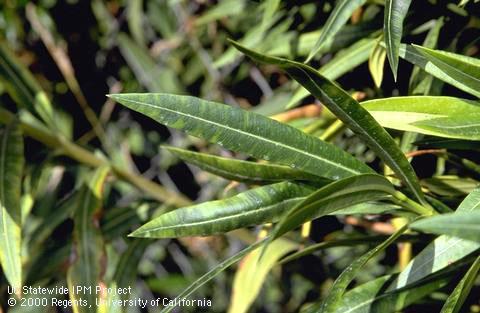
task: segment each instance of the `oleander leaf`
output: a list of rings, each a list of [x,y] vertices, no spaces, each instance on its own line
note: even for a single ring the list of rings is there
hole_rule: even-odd
[[[389,128],[448,138],[474,140],[480,140],[480,125],[478,121],[480,117],[480,102],[458,98],[439,96],[410,96],[408,97],[398,97],[378,99],[362,102],[362,106],[368,110],[380,125]]]
[[[306,180],[319,181],[321,178],[286,166],[271,164],[253,162],[221,157],[168,146],[163,147],[186,162],[193,164],[204,170],[227,179],[235,181],[251,183],[272,182],[276,182],[286,180]]]
[[[103,276],[102,262],[104,250],[104,242],[100,231],[98,219],[102,206],[102,197],[103,185],[109,170],[108,167],[101,167],[97,169],[88,183],[83,185],[80,191],[81,196],[74,214],[74,223],[72,252],[73,258],[67,272],[67,281],[69,289],[69,297],[73,304],[73,311],[77,313],[92,312],[96,312],[96,307],[97,301],[100,295],[87,289],[77,292],[77,286],[82,286],[95,288],[102,283],[102,274]],[[79,299],[83,299],[89,305],[82,305]]]
[[[477,97],[480,97],[479,80],[479,60],[474,58],[437,50],[433,50],[418,46],[411,46],[402,44],[400,47],[400,57],[421,68],[428,73],[441,80]],[[460,73],[458,69],[466,69],[465,72]]]
[[[185,131],[189,135],[196,136],[234,151],[245,153],[259,159],[263,159],[282,164],[322,177],[333,179],[343,178],[363,173],[369,173],[374,171],[366,165],[332,144],[326,143],[295,128],[255,113],[213,102],[202,100],[194,97],[163,94],[117,94],[110,97],[129,108],[144,114],[162,124]]]
[[[328,62],[318,70],[320,74],[331,80],[335,80],[354,68],[368,60],[371,51],[375,44],[375,39],[371,38],[363,38],[350,46],[340,51]],[[309,91],[304,88],[301,85],[295,92],[285,107],[288,109],[294,107],[299,104],[301,100],[309,95]]]
[[[399,53],[399,49],[402,37],[403,29],[403,23],[406,15],[407,15],[411,0],[386,0],[385,4],[384,25],[384,36],[388,59],[396,82],[398,69]]]
[[[369,147],[388,165],[409,188],[416,197],[423,203],[426,203],[417,178],[415,172],[403,153],[392,138],[359,103],[346,92],[337,85],[329,80],[307,65],[285,59],[263,55],[252,50],[246,48],[233,41],[231,41],[235,47],[253,59],[260,62],[276,65],[283,69],[291,76],[301,84],[323,103],[333,113],[355,133],[364,140]]]
[[[389,287],[388,290],[390,291],[408,286],[415,283],[428,276],[448,267],[452,264],[461,260],[480,248],[480,243],[449,236],[442,235],[425,247],[418,255],[414,257],[406,267]],[[468,195],[457,208],[456,212],[460,213],[477,212],[480,210],[480,188],[477,188]]]
[[[411,224],[412,228],[420,231],[442,235],[447,235],[473,241],[480,243],[480,211],[476,211],[472,212],[461,212],[445,214],[423,219]]]
[[[405,226],[398,230],[382,243],[355,260],[352,264],[345,269],[335,281],[330,289],[330,291],[323,303],[319,312],[324,313],[335,313],[340,305],[345,292],[349,284],[352,282],[356,275],[368,261],[377,255],[390,245],[402,234],[409,228]]]
[[[480,255],[473,263],[470,268],[454,290],[447,299],[440,313],[458,313],[471,290],[475,282],[480,270]]]
[[[341,28],[343,26],[344,26],[355,10],[356,10],[364,4],[365,4],[366,0],[340,0],[335,7],[322,29],[321,34],[310,53],[306,61],[308,62],[317,54],[324,44],[333,38]]]
[[[242,260],[234,278],[232,294],[228,312],[233,313],[247,313],[251,305],[258,295],[270,270],[276,265],[278,260],[286,254],[297,248],[298,244],[286,239],[280,238],[271,243],[265,252],[264,256],[260,259],[260,251],[256,250],[252,251]]]
[[[422,281],[415,285],[393,292],[384,292],[384,290],[395,277],[395,275],[386,275],[360,285],[345,293],[335,313],[379,313],[398,312],[426,296],[430,294],[434,291],[446,285],[451,280],[451,275]]]
[[[182,208],[166,213],[152,220],[133,232],[131,236],[137,237],[160,238],[173,238],[187,236],[203,236],[227,232],[239,228],[276,221],[287,210],[300,201],[315,190],[305,185],[287,182],[282,182],[249,190],[224,200],[211,201]]]
[[[22,240],[21,229],[22,231],[20,196],[21,191],[23,170],[25,161],[24,156],[24,145],[21,130],[18,123],[14,121],[6,126],[0,133],[0,261],[3,271],[10,285],[20,291],[22,284],[22,267],[21,250]]]
[[[194,292],[208,282],[214,278],[223,271],[243,258],[244,256],[258,248],[265,243],[265,241],[269,239],[269,237],[267,237],[245,248],[239,252],[220,263],[199,278],[191,284],[181,293],[177,297],[178,299],[187,298]],[[176,307],[168,305],[159,313],[169,313]]]
[[[309,196],[289,210],[281,219],[272,232],[272,240],[279,237],[289,231],[312,219],[318,218],[353,205],[369,201],[382,199],[395,192],[393,185],[384,177],[376,174],[365,174],[347,178],[333,182],[323,187]]]
[[[369,59],[369,69],[372,77],[377,88],[380,88],[383,79],[384,65],[386,57],[386,51],[384,47],[380,44],[380,40],[378,40],[371,52]]]

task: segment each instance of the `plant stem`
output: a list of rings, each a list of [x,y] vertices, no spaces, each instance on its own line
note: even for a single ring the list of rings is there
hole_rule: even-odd
[[[182,194],[175,193],[139,175],[127,171],[116,166],[111,165],[109,161],[96,155],[84,148],[74,143],[59,135],[54,135],[46,129],[20,120],[20,126],[24,134],[54,149],[58,149],[63,154],[83,164],[93,167],[98,167],[106,165],[111,166],[113,172],[117,177],[126,181],[148,194],[152,197],[160,201],[177,206],[185,206],[191,204],[190,200]],[[8,124],[14,120],[16,116],[7,110],[0,108],[0,123]]]
[[[414,201],[409,198],[404,194],[399,191],[395,191],[392,195],[393,197],[393,201],[399,205],[412,212],[418,214],[422,216],[426,216],[433,215],[437,214],[437,213],[434,209],[429,207],[425,207]]]

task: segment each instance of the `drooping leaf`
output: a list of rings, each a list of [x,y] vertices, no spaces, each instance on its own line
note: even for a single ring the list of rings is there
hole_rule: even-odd
[[[0,262],[4,273],[10,285],[19,291],[22,285],[21,232],[22,227],[21,218],[21,207],[20,203],[21,181],[25,161],[24,158],[24,147],[22,134],[17,122],[13,122],[6,126],[0,134]]]
[[[396,81],[397,77],[399,55],[399,48],[401,41],[403,30],[403,23],[411,2],[411,0],[386,0],[385,4],[384,25],[384,35],[388,59],[395,79]]]
[[[331,111],[354,132],[365,141],[370,148],[375,151],[380,158],[396,173],[422,203],[426,203],[425,202],[416,174],[408,161],[393,139],[358,102],[354,99],[346,92],[334,83],[324,77],[312,68],[304,64],[281,58],[267,56],[248,49],[232,41],[232,44],[238,49],[253,59],[260,62],[276,65],[283,69],[322,102]]]
[[[479,273],[480,269],[480,257],[477,258],[472,265],[468,271],[447,299],[440,313],[455,313],[459,312],[463,304],[471,290]]]
[[[232,256],[217,265],[208,272],[199,278],[188,287],[181,293],[176,297],[179,299],[188,297],[199,288],[211,280],[220,273],[243,258],[247,254],[264,244],[268,237],[267,237],[251,245]],[[159,313],[167,313],[172,311],[176,306],[167,306]]]
[[[478,63],[479,61],[473,58],[447,52],[435,50],[428,50],[422,47],[406,45],[402,44],[400,47],[400,56],[409,62],[421,68],[435,77],[460,89],[477,97],[480,97],[480,92],[478,86],[478,69],[476,73],[472,72],[476,67],[477,70],[479,66]],[[465,72],[459,73],[457,69],[469,67],[468,66],[472,67]]]
[[[461,212],[445,214],[423,219],[411,224],[411,228],[425,232],[443,235],[447,235],[474,241],[480,243],[480,211],[476,211],[472,212]]]
[[[264,257],[260,258],[260,251],[256,250],[251,252],[242,260],[234,278],[232,294],[228,312],[233,313],[242,313],[247,312],[249,308],[258,295],[263,285],[267,275],[281,257],[295,249],[298,245],[293,242],[282,238],[279,238],[271,243],[265,252]]]
[[[331,80],[335,80],[354,68],[368,60],[370,53],[375,44],[375,39],[369,38],[363,38],[357,42],[338,52],[332,59],[319,69],[319,73]],[[309,91],[300,86],[286,105],[286,109],[291,108],[299,104],[301,100],[309,95]]]
[[[371,174],[365,174],[340,180],[329,184],[315,192],[296,205],[285,214],[273,230],[272,237],[274,239],[310,220],[321,217],[347,207],[364,202],[381,199],[395,192],[394,188],[388,180],[382,176]]]
[[[402,288],[417,282],[426,277],[439,271],[464,258],[480,248],[480,243],[444,235],[439,237],[432,242],[417,255],[411,261],[404,270],[400,273],[398,277],[388,288],[389,291]],[[480,208],[480,190],[478,187],[464,199],[455,212],[467,212],[478,211]]]
[[[320,312],[323,313],[335,313],[340,305],[345,292],[349,284],[352,282],[356,275],[368,261],[377,255],[390,245],[404,232],[409,228],[404,226],[393,234],[385,241],[373,249],[369,251],[356,260],[349,266],[345,269],[335,281],[332,286],[329,293],[323,303]]]
[[[309,62],[318,52],[327,41],[335,36],[342,26],[346,23],[353,13],[356,10],[364,4],[365,4],[366,0],[340,0],[335,7],[322,29],[321,34],[310,53],[306,61]]]
[[[203,236],[227,232],[239,228],[276,221],[281,215],[309,194],[313,192],[313,188],[304,185],[287,182],[283,182],[265,186],[249,190],[227,199],[207,202],[175,210],[162,215],[149,222],[133,232],[131,236],[138,237],[161,238],[172,238],[186,236]]]
[[[377,99],[363,102],[362,104],[382,126],[394,129],[450,138],[473,140],[480,140],[480,126],[477,121],[480,117],[480,102],[451,97],[415,96],[408,97],[397,97],[381,99]]]
[[[380,39],[375,45],[372,50],[369,59],[369,69],[375,84],[379,89],[383,79],[384,65],[386,57],[386,52],[385,48],[380,45]]]
[[[231,150],[248,154],[256,158],[287,165],[321,177],[336,179],[363,173],[373,172],[370,168],[335,146],[324,142],[299,130],[255,113],[192,97],[161,94],[118,94],[110,96],[120,103],[130,108],[146,115],[160,123],[178,129],[182,130],[191,135],[203,138]]]
[[[225,178],[231,180],[250,183],[271,182],[287,180],[308,180],[319,181],[319,177],[288,167],[279,165],[253,162],[227,158],[201,153],[173,147],[163,146],[169,151],[176,155],[186,162],[197,166],[204,170]]]
[[[104,256],[104,245],[98,222],[99,215],[102,205],[102,195],[103,185],[108,172],[108,167],[101,167],[95,173],[89,182],[81,188],[81,197],[82,201],[78,203],[74,216],[73,247],[73,255],[75,256],[67,272],[67,281],[69,288],[69,294],[73,309],[75,313],[86,313],[96,312],[96,304],[97,298],[101,295],[94,292],[89,292],[89,289],[78,290],[78,287],[90,287],[94,289],[102,283],[102,259]],[[81,305],[80,299],[86,301],[88,305]]]

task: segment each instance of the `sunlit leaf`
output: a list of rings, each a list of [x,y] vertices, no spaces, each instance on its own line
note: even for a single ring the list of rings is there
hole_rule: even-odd
[[[230,305],[228,312],[233,313],[242,313],[247,312],[249,308],[258,295],[263,285],[267,275],[281,257],[293,250],[297,247],[297,244],[283,238],[279,238],[271,243],[266,250],[264,256],[260,259],[260,251],[256,250],[247,255],[241,262],[234,279],[232,294]]]
[[[383,79],[384,65],[386,56],[386,52],[385,48],[380,45],[380,41],[378,41],[372,50],[370,55],[369,62],[369,69],[374,81],[377,88],[380,88]]]

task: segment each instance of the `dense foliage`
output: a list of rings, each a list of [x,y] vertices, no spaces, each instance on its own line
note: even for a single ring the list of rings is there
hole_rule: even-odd
[[[480,312],[480,163],[480,45],[480,13],[478,1],[396,0],[278,1],[221,0],[43,1],[35,3],[11,0],[0,3],[0,311],[13,312],[320,312],[324,313],[409,312]],[[36,294],[37,287],[55,290],[53,294]],[[138,299],[152,301],[143,308],[136,304]],[[115,301],[125,303],[120,306],[106,305]]]

